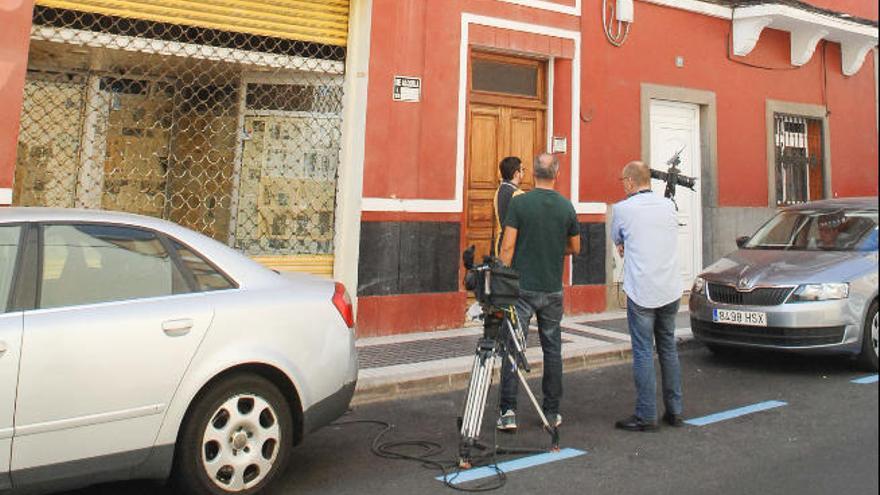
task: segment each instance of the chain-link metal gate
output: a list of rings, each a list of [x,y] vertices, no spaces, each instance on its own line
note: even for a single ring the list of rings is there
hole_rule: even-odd
[[[100,15],[38,6],[35,10],[15,177],[14,200],[17,205],[98,208],[126,211],[165,218],[207,234],[252,255],[332,254],[336,184],[341,134],[342,83],[345,51],[342,47]]]

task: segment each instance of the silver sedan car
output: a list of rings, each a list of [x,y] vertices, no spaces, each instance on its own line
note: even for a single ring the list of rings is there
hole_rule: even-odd
[[[343,286],[328,280],[273,272],[220,243],[167,221],[121,213],[57,209],[0,208],[0,491],[43,492],[126,478],[172,479],[185,493],[212,494],[256,493],[276,479],[304,435],[344,414],[353,394],[358,372],[351,304]]]
[[[689,301],[693,335],[714,351],[721,352],[734,347],[775,349],[806,352],[840,352],[856,356],[861,366],[875,372],[878,368],[878,199],[874,197],[817,201],[784,208],[751,237],[736,239],[740,248],[710,266],[696,278]]]

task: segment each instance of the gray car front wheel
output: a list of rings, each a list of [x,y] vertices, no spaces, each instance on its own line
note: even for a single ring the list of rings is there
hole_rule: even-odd
[[[184,493],[222,495],[230,494],[247,495],[259,492],[272,482],[285,467],[293,444],[293,420],[287,401],[272,383],[258,375],[243,374],[230,377],[212,386],[196,403],[189,414],[180,436],[175,465],[175,483]]]
[[[862,347],[859,357],[859,366],[869,371],[878,371],[878,301],[874,300],[869,309],[863,326]]]

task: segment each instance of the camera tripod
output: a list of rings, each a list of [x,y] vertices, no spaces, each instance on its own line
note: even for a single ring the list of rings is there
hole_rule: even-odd
[[[479,443],[479,437],[489,391],[492,380],[496,358],[501,358],[503,366],[511,366],[543,423],[543,428],[551,437],[552,444],[550,450],[554,451],[559,449],[558,427],[550,425],[521,371],[530,372],[530,367],[525,355],[526,342],[524,333],[513,305],[498,307],[483,303],[484,332],[476,347],[473,366],[462,414],[458,419],[460,431],[459,456],[459,468],[468,469],[472,467],[472,449],[487,450],[486,446]],[[498,454],[531,453],[545,452],[545,449],[500,448],[496,445],[493,450]]]

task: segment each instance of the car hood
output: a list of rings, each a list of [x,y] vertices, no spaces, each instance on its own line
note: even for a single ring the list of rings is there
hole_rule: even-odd
[[[758,286],[793,285],[808,283],[841,282],[849,281],[861,275],[877,271],[878,252],[850,252],[794,251],[750,249],[739,249],[709,266],[701,275],[705,280],[747,288]]]

